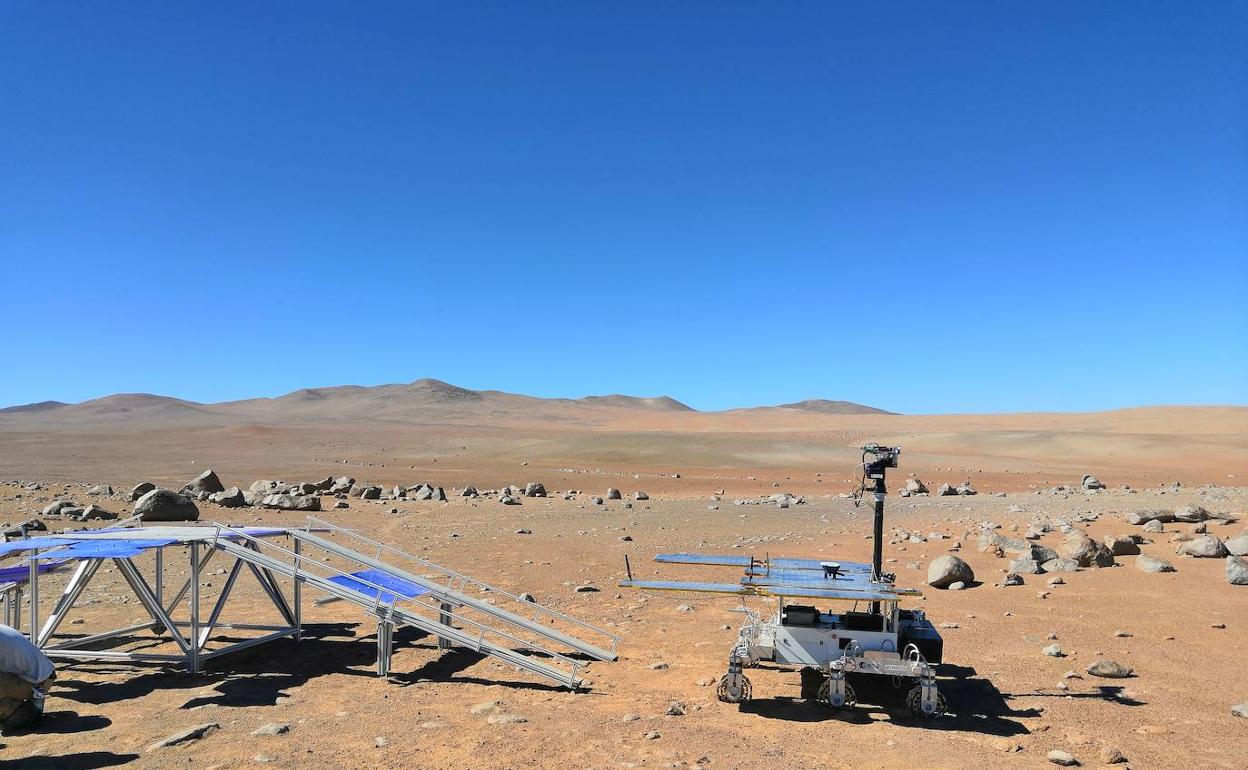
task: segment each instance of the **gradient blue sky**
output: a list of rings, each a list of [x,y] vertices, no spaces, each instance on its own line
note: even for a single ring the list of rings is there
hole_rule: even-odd
[[[1084,410],[1159,403],[1248,403],[1248,2],[687,3],[156,3],[11,1],[0,3],[0,361],[0,405],[141,390],[206,401],[279,394],[305,386],[437,379],[550,397],[601,393],[668,394],[704,410],[827,396],[906,412]]]

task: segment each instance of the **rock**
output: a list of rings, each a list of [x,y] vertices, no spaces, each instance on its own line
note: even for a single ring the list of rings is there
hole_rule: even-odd
[[[74,508],[78,507],[76,503],[71,501],[57,500],[42,509],[41,515],[46,516],[54,516],[61,515],[62,510],[70,508]]]
[[[111,496],[114,492],[113,488],[108,485],[98,485],[92,487],[87,493],[87,495],[94,496]]]
[[[430,500],[437,502],[447,502],[447,495],[442,487],[438,486],[433,488],[431,493]]]
[[[517,599],[524,601],[535,603],[536,601],[535,597],[529,593],[525,592],[518,595]]]
[[[1062,649],[1058,644],[1054,643],[1044,648],[1042,651],[1044,655],[1057,658],[1064,657],[1065,654]]]
[[[608,488],[605,497],[609,500],[618,500],[622,498],[621,494],[619,490],[615,488]]]
[[[649,496],[646,492],[642,491],[637,491],[634,495],[634,499],[638,501],[644,501],[649,500]]]
[[[1084,567],[1091,566],[1097,547],[1096,543],[1080,531],[1072,531],[1060,548],[1062,555],[1077,562]]]
[[[938,490],[938,496],[953,496],[959,494],[957,490],[949,483],[943,483]]]
[[[349,503],[344,500],[338,500],[333,504],[333,509],[349,509]]]
[[[1132,669],[1116,662],[1112,660],[1101,660],[1086,668],[1088,674],[1104,678],[1125,678],[1131,675]]]
[[[218,722],[202,724],[173,734],[148,746],[146,751],[173,746],[204,738],[214,731],[221,728]]]
[[[972,487],[971,483],[968,479],[956,488],[956,492],[958,495],[969,496],[977,495],[977,491]]]
[[[1226,558],[1226,578],[1228,582],[1233,585],[1248,585],[1248,559],[1235,556],[1231,556]]]
[[[156,488],[140,497],[134,506],[134,514],[140,516],[142,521],[168,522],[173,521],[196,521],[199,517],[199,509],[187,496],[168,490]]]
[[[1102,490],[1106,488],[1102,482],[1094,476],[1090,475],[1084,475],[1081,482],[1081,485],[1084,490]]]
[[[963,590],[967,588],[967,583],[963,581],[956,581],[948,585],[946,590],[957,591]]]
[[[1045,571],[1038,562],[1033,559],[1023,558],[1019,558],[1010,561],[1008,569],[1011,573],[1026,574],[1040,574]]]
[[[1161,533],[1164,532],[1164,528],[1163,523],[1159,520],[1149,520],[1143,527],[1143,531],[1153,534]]]
[[[1234,716],[1248,719],[1248,700],[1246,702],[1232,706],[1231,713]]]
[[[475,498],[481,496],[477,489],[474,486],[470,485],[465,487],[463,491],[461,492],[461,496]]]
[[[379,500],[383,491],[381,487],[376,485],[360,485],[352,487],[352,494],[362,499],[369,500]]]
[[[332,487],[334,483],[334,479],[331,477],[327,477],[315,484],[317,491],[329,491]]]
[[[1229,554],[1233,556],[1244,556],[1248,555],[1248,532],[1233,538],[1227,539],[1223,544]]]
[[[1099,759],[1104,765],[1125,763],[1129,760],[1118,749],[1107,746],[1101,749],[1099,753]]]
[[[1103,543],[1113,556],[1137,555],[1141,552],[1137,543],[1129,536],[1123,536],[1105,535]]]
[[[1174,511],[1166,509],[1141,509],[1128,514],[1127,521],[1132,524],[1139,525],[1146,524],[1152,521],[1156,521],[1162,523],[1174,522]]]
[[[1222,558],[1228,555],[1227,549],[1217,537],[1210,535],[1204,535],[1181,544],[1177,553],[1198,558]]]
[[[181,491],[185,494],[190,493],[194,494],[203,493],[212,494],[212,493],[224,491],[225,488],[215,472],[210,469],[202,473],[189,483],[183,487]]]
[[[1043,571],[1051,573],[1068,572],[1076,572],[1080,566],[1078,562],[1072,559],[1058,558],[1045,562],[1042,566]]]
[[[117,514],[106,510],[99,506],[95,505],[90,505],[80,514],[76,518],[80,521],[103,520],[112,520],[117,518]]]
[[[903,490],[910,495],[929,494],[928,488],[919,478],[908,478],[905,483]]]
[[[1202,507],[1192,504],[1187,504],[1174,512],[1174,521],[1191,523],[1204,521],[1212,517],[1210,513]]]
[[[972,583],[975,579],[975,575],[970,565],[960,558],[950,555],[944,555],[932,560],[928,570],[927,583],[936,588],[946,588],[955,582]]]
[[[141,482],[132,488],[129,494],[129,499],[132,501],[136,501],[145,494],[155,489],[155,485],[149,482]]]
[[[236,486],[220,492],[209,494],[209,501],[227,508],[233,508],[245,506],[246,502],[244,495]]]
[[[524,495],[527,497],[545,497],[548,495],[544,485],[540,482],[533,481],[526,484],[524,491]]]
[[[429,485],[423,483],[413,488],[408,490],[407,496],[411,499],[417,501],[427,501],[432,499],[434,492],[433,488]]]
[[[521,503],[519,498],[505,492],[498,497],[498,502],[505,505],[520,505]]]
[[[1048,752],[1047,758],[1050,763],[1062,766],[1076,766],[1080,764],[1078,760],[1072,755],[1067,752],[1060,750],[1053,750]]]
[[[388,739],[383,736],[376,736],[374,742],[374,746],[377,748],[384,748],[390,745]]]
[[[261,502],[262,507],[268,509],[302,511],[321,511],[320,497],[316,496],[298,495],[282,493],[265,496]]]
[[[1003,585],[1008,587],[1022,585],[1024,584],[1024,580],[1021,575],[1014,573],[1008,573],[1003,581]]]
[[[352,477],[347,476],[343,476],[334,479],[328,491],[335,494],[342,493],[350,493],[355,484],[356,480]]]
[[[1148,573],[1176,572],[1173,565],[1166,561],[1146,554],[1141,554],[1135,558],[1135,567],[1141,571]]]
[[[268,723],[258,728],[250,734],[253,736],[274,736],[286,733],[290,730],[290,725],[285,723]]]
[[[596,505],[603,505],[604,503],[603,498],[597,496],[591,497],[591,502]]]

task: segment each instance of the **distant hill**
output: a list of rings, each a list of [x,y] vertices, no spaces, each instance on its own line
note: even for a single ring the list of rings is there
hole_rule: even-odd
[[[62,407],[69,406],[64,402],[49,400],[33,403],[0,408],[0,414],[9,413],[11,414],[47,412]]]
[[[617,407],[625,407],[671,411],[695,411],[691,407],[668,396],[652,397],[640,397],[615,394],[611,395],[582,397],[579,401],[587,404]]]
[[[852,402],[821,399],[811,399],[798,402],[779,405],[779,408],[793,409],[824,414],[837,414],[841,415],[864,414],[892,415],[896,413]]]

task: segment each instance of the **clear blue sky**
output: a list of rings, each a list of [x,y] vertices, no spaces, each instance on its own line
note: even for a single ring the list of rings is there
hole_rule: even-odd
[[[440,378],[460,385],[558,397],[599,393],[668,394],[704,410],[827,396],[908,412],[1095,409],[1158,403],[1248,403],[1248,2],[688,3],[5,2],[0,3],[0,405],[141,390],[205,401],[280,394],[298,387]]]

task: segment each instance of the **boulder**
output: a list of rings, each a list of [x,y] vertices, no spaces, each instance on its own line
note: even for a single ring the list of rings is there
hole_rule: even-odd
[[[508,505],[520,505],[521,503],[520,498],[506,492],[503,492],[500,496],[498,500],[501,504]]]
[[[447,497],[443,488],[439,486],[432,489],[430,499],[432,501],[439,501],[443,502],[447,501]]]
[[[1222,558],[1228,555],[1227,549],[1217,537],[1210,535],[1203,535],[1181,544],[1177,550],[1178,554],[1201,558]]]
[[[320,497],[312,495],[300,495],[285,493],[277,493],[265,496],[261,502],[261,506],[267,509],[303,511],[321,511]]]
[[[355,478],[347,476],[343,476],[334,479],[328,491],[335,494],[342,493],[350,493],[355,484]]]
[[[1122,536],[1106,535],[1103,541],[1104,545],[1110,552],[1114,556],[1137,555],[1141,552],[1138,544],[1129,536]]]
[[[1229,584],[1242,586],[1248,585],[1248,559],[1235,556],[1231,556],[1226,559],[1226,577]]]
[[[209,495],[209,501],[223,507],[230,508],[242,507],[246,504],[246,500],[242,491],[237,487],[232,487],[220,492],[213,493]]]
[[[1076,758],[1068,752],[1060,750],[1052,750],[1047,753],[1046,757],[1049,762],[1061,766],[1076,766],[1080,764]]]
[[[319,491],[327,491],[331,489],[334,483],[334,478],[326,476],[326,478],[315,483],[316,489]]]
[[[419,501],[427,501],[431,499],[433,495],[433,487],[422,483],[415,488],[408,491],[408,498]]]
[[[606,499],[613,500],[618,500],[622,498],[621,494],[619,490],[615,488],[608,488],[606,495]]]
[[[1092,491],[1106,489],[1105,485],[1098,479],[1094,476],[1090,475],[1084,475],[1082,478],[1081,485],[1084,490]]]
[[[1127,519],[1129,523],[1137,525],[1146,524],[1151,521],[1157,521],[1163,523],[1174,522],[1174,511],[1165,509],[1141,509],[1128,514]]]
[[[1079,562],[1072,559],[1062,558],[1055,558],[1043,563],[1042,568],[1044,572],[1052,573],[1071,572],[1076,572],[1080,566]]]
[[[957,487],[956,491],[958,495],[970,496],[978,494],[974,488],[969,480],[967,480]]]
[[[353,493],[356,496],[366,500],[379,500],[382,492],[382,487],[375,485],[363,485],[353,487]]]
[[[80,521],[105,520],[113,520],[117,518],[117,514],[113,512],[106,510],[99,506],[95,505],[90,505],[75,517]]]
[[[946,588],[957,582],[968,584],[975,580],[975,576],[971,566],[958,557],[950,555],[943,555],[933,560],[929,566],[927,580],[928,584],[936,588]]]
[[[646,492],[642,491],[637,491],[634,495],[634,499],[638,501],[644,501],[649,500],[649,496]]]
[[[199,517],[199,510],[192,500],[185,495],[169,490],[157,488],[146,493],[135,502],[133,513],[141,517],[142,521],[156,521],[160,522],[179,521],[196,521]]]
[[[1165,531],[1163,523],[1159,520],[1156,519],[1146,522],[1142,528],[1146,532],[1153,534],[1163,533]]]
[[[949,483],[943,483],[938,490],[938,496],[953,496],[959,494],[957,490]]]
[[[476,488],[471,485],[467,485],[461,493],[461,496],[475,498],[480,496],[480,494]]]
[[[1175,572],[1176,570],[1173,565],[1166,561],[1146,554],[1141,554],[1135,558],[1135,567],[1141,571],[1148,573],[1152,573]]]
[[[1223,544],[1229,554],[1233,556],[1244,556],[1248,555],[1248,533],[1226,540]]]
[[[41,515],[46,516],[56,516],[61,514],[62,510],[70,508],[77,508],[77,503],[71,501],[57,500],[42,509]]]
[[[157,488],[155,485],[149,482],[141,482],[132,488],[129,494],[129,499],[132,501],[137,501],[140,497]]]
[[[1212,518],[1210,514],[1207,510],[1200,506],[1192,504],[1187,504],[1174,512],[1174,520],[1181,522],[1192,523],[1205,521]]]
[[[1012,573],[1025,574],[1040,574],[1044,571],[1036,560],[1024,557],[1020,557],[1010,561],[1008,568]]]
[[[194,494],[205,493],[210,494],[223,491],[225,488],[215,472],[210,469],[202,473],[189,483],[183,487],[181,491],[185,494],[188,493]]]
[[[527,483],[523,493],[527,497],[547,497],[547,492],[542,482],[532,481]]]
[[[1132,669],[1112,660],[1100,660],[1088,667],[1086,672],[1092,675],[1104,678],[1125,678],[1131,675]]]
[[[908,478],[902,490],[910,495],[929,494],[928,488],[919,478]]]
[[[91,488],[87,493],[89,496],[111,496],[114,492],[113,488],[108,485],[98,485]]]

